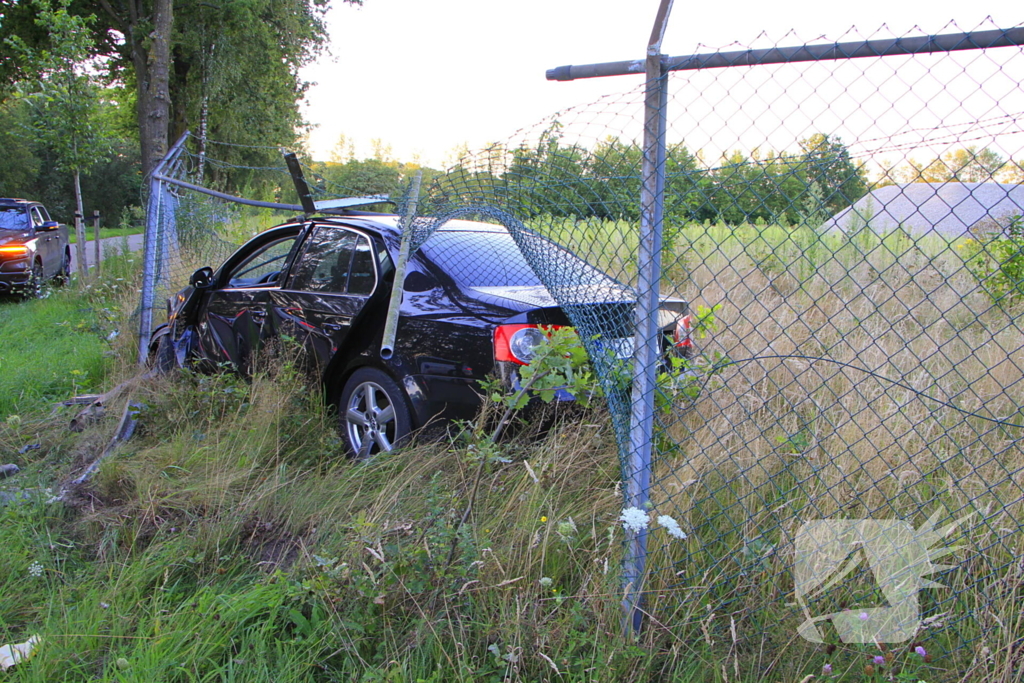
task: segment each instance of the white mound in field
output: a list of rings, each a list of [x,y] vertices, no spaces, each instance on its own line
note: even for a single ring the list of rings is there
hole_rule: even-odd
[[[934,231],[953,237],[963,235],[973,229],[991,231],[1004,229],[1014,217],[1024,215],[1024,185],[989,182],[947,182],[943,183],[913,183],[883,187],[873,191],[825,222],[822,227],[826,230],[839,229],[848,232],[867,226],[876,233],[885,233],[901,227],[909,232],[918,234]]]

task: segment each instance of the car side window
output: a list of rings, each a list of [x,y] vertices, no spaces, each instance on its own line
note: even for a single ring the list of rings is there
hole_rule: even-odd
[[[233,269],[227,279],[228,287],[243,287],[272,285],[278,282],[296,238],[292,236],[269,243],[251,255]]]
[[[291,286],[295,290],[330,293],[367,294],[372,292],[376,278],[370,241],[364,236],[344,229],[321,227],[316,230],[300,260],[300,264]]]
[[[348,285],[349,294],[369,295],[373,290],[375,282],[375,274],[371,244],[364,236],[357,242],[353,256]]]
[[[44,221],[42,216],[38,207],[31,207],[31,220],[33,227],[37,229],[41,227]]]

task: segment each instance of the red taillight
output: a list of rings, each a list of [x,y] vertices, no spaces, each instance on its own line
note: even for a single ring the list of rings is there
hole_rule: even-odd
[[[496,361],[512,362],[521,365],[528,365],[533,355],[523,352],[529,339],[544,335],[536,324],[512,324],[497,326],[494,331],[494,353]]]
[[[545,336],[549,336],[551,330],[557,329],[561,326],[543,326],[535,324],[509,324],[497,326],[494,331],[494,355],[496,361],[512,362],[521,365],[528,365],[533,358],[535,349],[543,340]]]
[[[674,343],[676,347],[688,347],[692,346],[692,315],[685,315],[678,320],[674,332]]]

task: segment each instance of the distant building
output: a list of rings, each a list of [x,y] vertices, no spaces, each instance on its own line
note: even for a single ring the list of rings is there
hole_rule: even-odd
[[[973,231],[995,231],[1004,229],[1013,217],[1024,215],[1024,185],[989,182],[947,182],[943,183],[913,183],[883,187],[873,191],[822,224],[824,230],[840,229],[847,232],[854,231],[866,226],[876,233],[885,233],[902,226],[908,233],[919,234],[935,231],[949,237],[957,237]]]

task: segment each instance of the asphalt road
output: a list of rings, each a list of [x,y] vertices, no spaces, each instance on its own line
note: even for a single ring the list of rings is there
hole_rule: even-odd
[[[138,234],[125,237],[113,237],[100,240],[101,259],[114,254],[121,253],[124,249],[126,238],[128,251],[141,251],[144,243],[144,235]],[[86,261],[87,267],[93,267],[96,261],[95,242],[90,240],[86,245]],[[75,274],[77,266],[77,245],[71,244],[72,259],[71,272]]]

